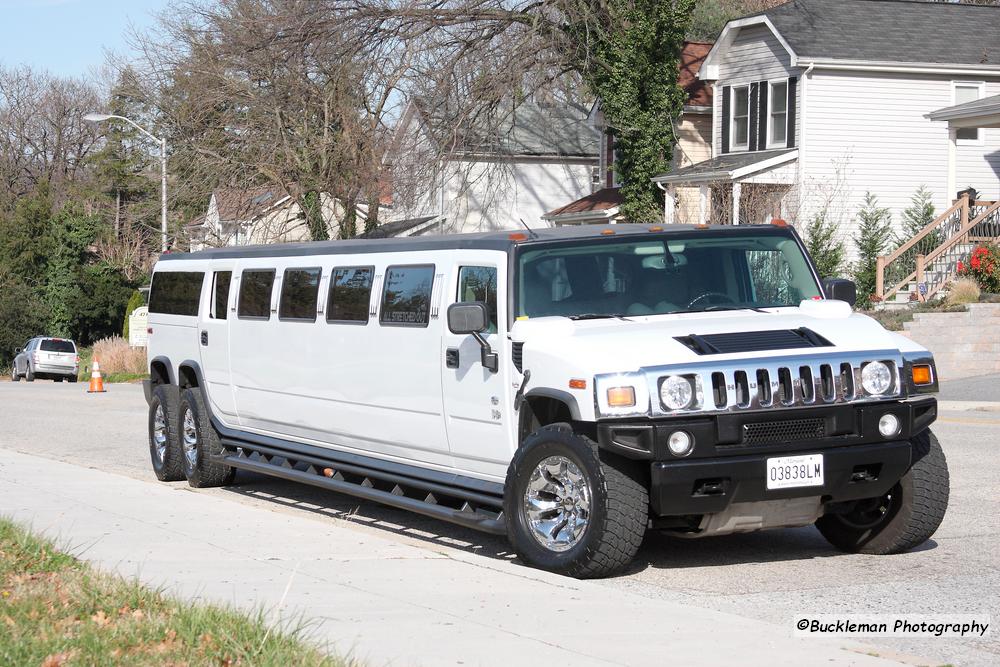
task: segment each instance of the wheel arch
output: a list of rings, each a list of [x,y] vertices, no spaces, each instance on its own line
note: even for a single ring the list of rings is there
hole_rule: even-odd
[[[581,418],[579,407],[575,397],[568,393],[552,389],[539,388],[528,392],[521,407],[519,416],[518,443],[523,443],[524,439],[537,429],[554,423],[567,422],[579,422]]]

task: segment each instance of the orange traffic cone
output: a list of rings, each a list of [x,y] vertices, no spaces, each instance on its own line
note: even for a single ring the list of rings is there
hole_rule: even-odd
[[[88,393],[103,393],[107,390],[104,389],[103,381],[98,360],[96,358],[93,360],[92,371],[89,386]]]

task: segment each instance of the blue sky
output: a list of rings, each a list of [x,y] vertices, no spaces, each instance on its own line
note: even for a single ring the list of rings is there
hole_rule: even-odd
[[[130,23],[142,28],[150,26],[154,21],[153,14],[167,6],[169,0],[0,0],[0,64],[9,67],[25,64],[50,71],[54,74],[66,76],[84,75],[103,63],[106,49],[127,54],[126,35]]]

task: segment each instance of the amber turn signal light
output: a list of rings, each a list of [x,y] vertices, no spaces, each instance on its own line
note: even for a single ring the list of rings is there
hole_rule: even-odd
[[[932,383],[932,375],[930,365],[916,365],[912,367],[912,378],[914,385],[927,385]]]
[[[609,388],[607,391],[607,400],[609,407],[630,407],[635,405],[635,391],[633,387],[630,386],[626,387]]]
[[[587,381],[583,379],[570,379],[568,384],[570,389],[587,389]]]

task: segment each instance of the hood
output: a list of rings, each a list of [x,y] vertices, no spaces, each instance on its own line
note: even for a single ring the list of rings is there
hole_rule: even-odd
[[[691,363],[701,361],[724,362],[729,359],[781,357],[820,352],[850,352],[872,350],[916,350],[923,349],[904,337],[886,330],[875,320],[852,311],[847,303],[836,301],[811,301],[792,308],[693,313],[576,321],[563,317],[552,317],[518,321],[510,331],[514,343],[524,343],[525,358],[541,355],[573,359],[577,366],[594,374],[637,371],[644,367]],[[817,348],[806,342],[775,350],[759,350],[703,355],[676,338],[752,332],[783,332],[805,328],[833,344]]]

